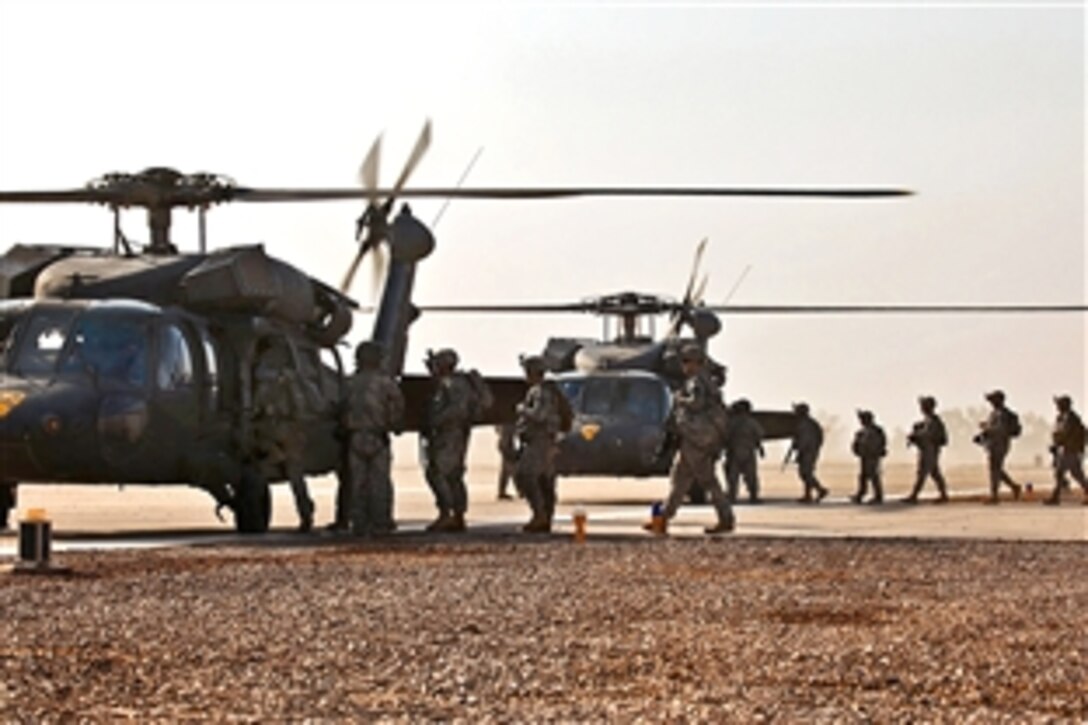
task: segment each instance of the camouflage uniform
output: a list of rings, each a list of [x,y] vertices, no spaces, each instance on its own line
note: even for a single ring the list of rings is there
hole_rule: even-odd
[[[451,372],[457,358],[452,352],[443,350],[430,360],[453,359],[450,373],[436,376],[434,390],[427,409],[427,463],[426,478],[434,494],[439,517],[432,525],[432,530],[463,530],[468,501],[465,480],[465,461],[472,423],[472,409],[476,394],[466,376]]]
[[[725,464],[724,469],[730,501],[736,503],[738,496],[739,481],[743,478],[751,503],[761,503],[758,468],[758,458],[763,456],[762,440],[764,435],[763,429],[751,414],[751,407],[745,399],[735,403],[730,411],[725,436]]]
[[[994,407],[986,421],[981,424],[981,431],[975,440],[985,447],[987,454],[991,494],[989,501],[997,504],[1000,485],[1004,482],[1012,490],[1014,499],[1020,499],[1021,487],[1008,474],[1005,469],[1005,461],[1010,451],[1011,439],[1018,434],[1016,427],[1018,423],[1016,415],[1004,405],[1005,397],[1001,391],[994,391],[985,397]]]
[[[352,531],[356,534],[391,532],[395,527],[393,516],[393,490],[390,476],[391,458],[389,434],[393,431],[399,433],[403,424],[404,398],[397,383],[381,369],[381,348],[359,345],[359,368],[348,382],[349,412],[346,426],[350,432],[351,511]]]
[[[936,403],[932,398],[924,397],[921,401],[924,419],[915,423],[908,437],[908,443],[918,447],[918,459],[916,479],[911,493],[904,501],[908,503],[916,502],[927,478],[932,478],[937,487],[939,495],[938,501],[944,502],[948,501],[947,487],[945,479],[940,469],[939,460],[941,450],[948,442],[947,432],[942,420],[935,412]]]
[[[715,473],[715,462],[722,448],[724,428],[721,414],[725,410],[718,389],[707,373],[702,370],[686,378],[682,388],[674,395],[669,420],[670,429],[679,439],[678,455],[670,473],[670,493],[663,512],[667,519],[672,519],[694,483],[701,484],[709,496],[718,517],[718,526],[706,530],[709,534],[730,531],[734,528],[735,521],[730,501],[723,491]],[[703,362],[701,350],[685,348],[682,354],[688,359]]]
[[[1088,506],[1088,484],[1083,469],[1083,459],[1085,448],[1085,427],[1080,417],[1072,408],[1072,400],[1067,396],[1061,396],[1055,399],[1059,410],[1052,436],[1052,446],[1055,486],[1052,494],[1045,503],[1055,504],[1059,503],[1061,489],[1069,486],[1067,474],[1079,483],[1085,495],[1084,503]]]
[[[797,422],[790,449],[795,452],[799,476],[804,485],[803,502],[819,501],[828,495],[828,489],[822,486],[815,473],[820,451],[824,437],[823,430],[819,423],[810,415],[808,405],[798,404],[795,408]]]
[[[882,428],[875,424],[871,413],[863,410],[858,416],[863,426],[856,432],[852,446],[852,451],[859,458],[860,466],[857,492],[851,499],[856,503],[861,503],[867,494],[870,482],[873,489],[873,497],[869,503],[879,504],[883,502],[883,492],[881,476],[881,460],[886,454],[886,436]]]
[[[529,532],[546,533],[550,530],[556,507],[556,484],[555,459],[558,451],[557,442],[560,429],[560,403],[556,396],[563,395],[554,384],[540,380],[530,386],[522,402],[518,405],[516,429],[519,447],[515,473],[516,486],[527,500],[532,510],[532,519],[523,529]],[[536,363],[537,358],[529,358],[523,362],[528,372]],[[543,375],[543,361],[538,368]]]
[[[510,481],[514,478],[517,461],[516,426],[512,424],[504,424],[496,427],[498,450],[500,457],[500,465],[498,483],[498,498],[502,500],[511,498],[507,492]]]
[[[308,491],[305,479],[304,460],[306,439],[305,426],[305,400],[296,373],[284,356],[272,349],[261,356],[254,371],[255,389],[253,398],[255,447],[257,456],[267,463],[282,465],[290,484],[300,522],[300,530],[309,531],[313,523],[314,505]]]

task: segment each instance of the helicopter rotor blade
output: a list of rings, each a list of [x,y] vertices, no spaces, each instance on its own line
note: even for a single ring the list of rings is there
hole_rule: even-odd
[[[417,308],[422,312],[451,313],[553,313],[576,312],[593,312],[596,308],[595,304],[584,302],[571,303],[511,304],[490,305],[480,304],[458,305],[421,305]]]
[[[887,188],[856,188],[796,189],[767,187],[763,188],[707,187],[488,187],[473,188],[430,187],[409,189],[404,188],[376,189],[373,194],[380,197],[475,199],[550,199],[584,197],[733,197],[865,199],[911,196],[913,192],[907,190]],[[230,192],[230,200],[246,202],[310,202],[348,200],[366,198],[368,194],[357,189],[331,188],[273,188],[235,187]]]
[[[692,268],[684,294],[680,303],[673,311],[670,317],[670,326],[666,337],[673,338],[679,335],[680,330],[692,302],[700,265],[708,242],[708,237],[704,237],[698,244],[695,251]]]
[[[348,295],[352,285],[355,276],[365,253],[365,248],[360,244],[355,255],[346,272],[344,277],[341,282],[339,289],[341,294]]]
[[[708,306],[708,310],[724,314],[769,315],[844,314],[1010,314],[1015,313],[1034,314],[1079,313],[1088,312],[1088,304],[1060,304],[1048,305],[1044,304],[942,305],[877,305],[728,305]]]
[[[388,255],[384,247],[377,245],[373,250],[371,254],[371,268],[370,273],[371,290],[372,296],[376,298],[389,263]]]

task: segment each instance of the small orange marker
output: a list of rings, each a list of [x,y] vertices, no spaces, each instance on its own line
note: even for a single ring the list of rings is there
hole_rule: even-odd
[[[585,543],[587,534],[587,514],[584,508],[580,506],[574,509],[572,516],[572,520],[574,527],[574,531],[573,538],[576,543]]]

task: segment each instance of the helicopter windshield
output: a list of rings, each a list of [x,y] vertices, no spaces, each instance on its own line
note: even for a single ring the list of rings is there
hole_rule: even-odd
[[[16,325],[22,317],[26,307],[25,303],[13,302],[0,302],[0,367],[6,367],[7,354],[14,340],[14,332]]]
[[[42,375],[54,372],[57,360],[68,338],[69,330],[78,310],[71,308],[54,308],[37,309],[31,312],[20,336],[22,341],[15,353],[12,367],[16,373],[27,375]]]
[[[635,420],[639,422],[658,424],[664,419],[665,401],[661,381],[643,378],[601,377],[585,379],[580,412],[593,416],[608,416]]]
[[[143,386],[148,378],[148,361],[147,322],[141,317],[104,310],[89,310],[80,316],[71,328],[69,349],[60,365],[59,371],[63,373],[85,371],[93,373],[100,379],[135,386]]]

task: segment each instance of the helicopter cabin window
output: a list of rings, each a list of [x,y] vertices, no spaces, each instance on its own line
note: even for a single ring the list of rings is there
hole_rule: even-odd
[[[7,354],[14,340],[14,330],[17,323],[22,316],[23,308],[21,305],[14,305],[10,303],[0,303],[0,365],[6,362]]]
[[[14,361],[14,370],[23,375],[50,374],[55,371],[58,358],[67,340],[72,321],[76,314],[74,309],[47,309],[36,310],[30,318]]]
[[[583,399],[583,412],[588,415],[612,416],[655,424],[664,419],[664,410],[665,400],[660,381],[642,378],[592,378],[586,381]]]
[[[202,329],[200,332],[201,342],[205,359],[206,379],[207,401],[209,410],[218,410],[219,406],[220,392],[218,355],[216,347],[207,332]]]
[[[139,387],[146,385],[148,368],[147,351],[147,327],[144,318],[90,311],[80,316],[72,327],[70,347],[59,369],[61,373],[86,372],[101,380]]]
[[[175,390],[193,385],[193,371],[192,356],[187,340],[177,325],[169,324],[160,328],[158,365],[156,372],[156,380],[158,388],[165,391]]]

